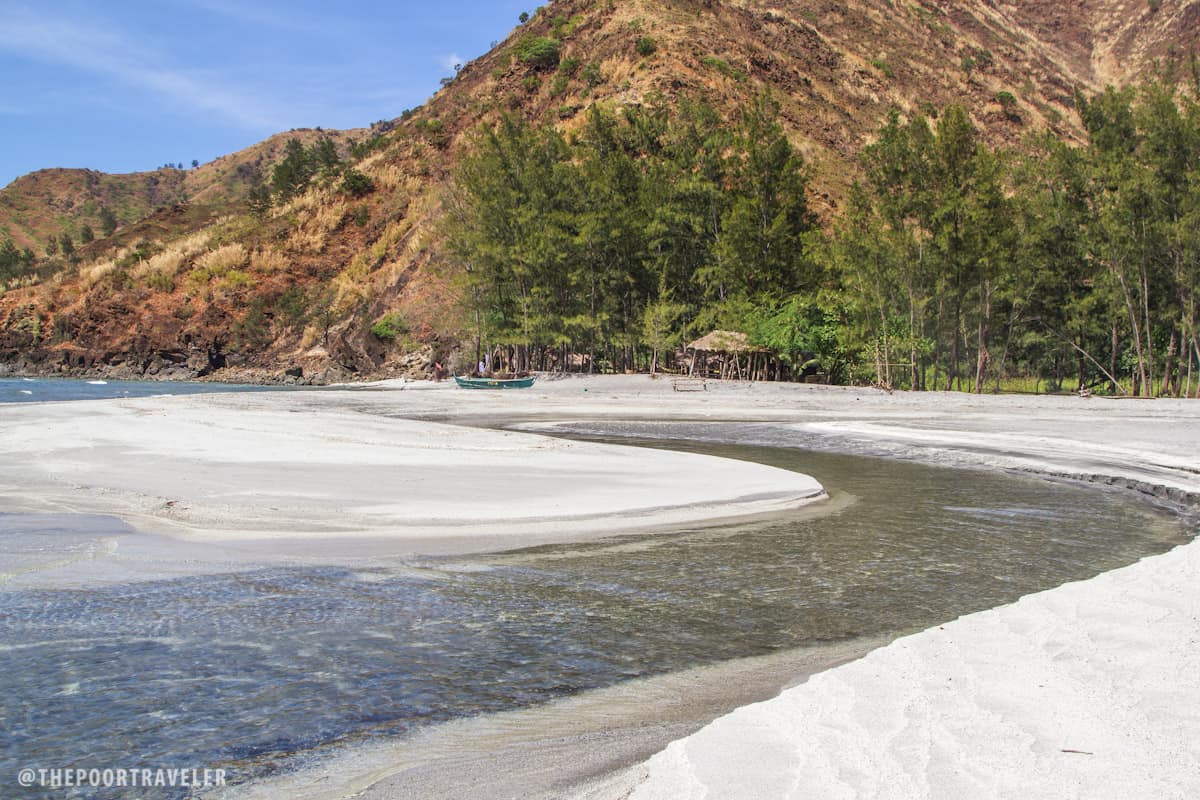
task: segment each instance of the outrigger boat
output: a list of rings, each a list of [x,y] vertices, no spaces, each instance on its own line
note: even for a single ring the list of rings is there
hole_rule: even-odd
[[[474,389],[510,389],[529,388],[534,384],[536,376],[531,375],[523,377],[507,378],[479,377],[462,377],[455,374],[454,378],[459,388]]]

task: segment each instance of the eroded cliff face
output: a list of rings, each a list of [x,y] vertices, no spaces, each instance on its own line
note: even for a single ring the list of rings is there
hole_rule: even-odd
[[[812,206],[827,220],[835,216],[857,169],[855,158],[895,107],[907,114],[962,103],[988,143],[1019,147],[1031,131],[1051,130],[1070,141],[1084,140],[1073,94],[1145,78],[1153,68],[1174,65],[1180,82],[1200,32],[1200,3],[1177,0],[979,0],[897,3],[884,0],[634,0],[617,2],[558,0],[462,71],[423,107],[380,130],[337,134],[339,142],[369,137],[375,146],[352,166],[371,180],[366,194],[348,193],[336,175],[313,181],[307,192],[258,216],[248,211],[244,195],[253,181],[269,175],[291,133],[274,137],[250,155],[236,154],[183,176],[186,201],[174,196],[82,250],[76,263],[9,288],[0,298],[0,361],[27,370],[189,377],[235,367],[256,378],[301,373],[326,379],[419,370],[422,357],[439,357],[466,328],[456,290],[455,265],[443,247],[447,178],[474,130],[506,111],[575,129],[589,105],[669,104],[699,94],[730,119],[749,98],[768,90],[780,104],[789,136],[812,167]],[[518,44],[526,36],[552,37],[561,43],[558,66],[522,62]],[[393,336],[371,333],[389,314],[404,324]],[[46,207],[66,201],[65,197],[42,193]],[[652,39],[653,51],[637,47],[640,39]]]
[[[1200,46],[1200,2],[1162,2],[1156,0],[1066,0],[1062,3],[1045,0],[1010,0],[994,4],[1022,28],[1060,54],[1064,66],[1097,89],[1109,84],[1118,86],[1138,81],[1156,69],[1185,61]]]

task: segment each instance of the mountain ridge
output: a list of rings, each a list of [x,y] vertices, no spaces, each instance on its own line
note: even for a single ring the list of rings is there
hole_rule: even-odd
[[[1083,142],[1085,132],[1073,106],[1076,91],[1097,91],[1112,77],[1128,83],[1174,62],[1180,82],[1188,78],[1182,66],[1200,30],[1200,2],[1112,0],[946,2],[697,0],[556,0],[464,68],[426,103],[383,132],[379,148],[353,165],[375,188],[363,198],[347,196],[333,180],[317,181],[306,193],[255,219],[240,204],[253,181],[236,184],[232,191],[189,192],[189,206],[221,209],[189,222],[174,200],[156,212],[160,218],[179,217],[179,229],[145,233],[157,248],[173,252],[170,239],[207,231],[204,252],[184,253],[174,273],[151,288],[145,268],[129,261],[134,237],[93,244],[79,265],[0,297],[0,358],[38,369],[93,370],[116,365],[132,374],[191,376],[231,363],[279,374],[284,366],[330,376],[386,374],[405,368],[405,351],[426,344],[440,351],[454,337],[455,291],[439,228],[448,176],[475,129],[505,112],[574,129],[592,102],[612,107],[666,103],[701,94],[728,119],[751,97],[767,90],[781,104],[781,120],[812,171],[812,206],[826,221],[837,214],[858,168],[855,158],[895,108],[908,115],[961,103],[988,144],[1018,147],[1032,131],[1049,130],[1070,141]],[[200,259],[234,243],[242,248],[234,282],[213,273],[206,282],[197,277]],[[282,302],[296,286],[305,289],[306,322],[291,323]],[[406,332],[390,339],[370,332],[389,313],[405,320]],[[541,39],[556,42],[555,62],[540,63],[523,49]],[[293,132],[272,137],[274,157]],[[224,170],[249,162],[233,154]]]

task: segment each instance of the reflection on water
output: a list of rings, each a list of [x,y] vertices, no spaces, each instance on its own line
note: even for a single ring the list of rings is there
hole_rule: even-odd
[[[701,449],[800,470],[821,479],[832,495],[830,514],[808,512],[790,520],[545,547],[487,556],[416,560],[401,567],[281,568],[84,589],[0,590],[0,714],[5,730],[0,775],[7,789],[20,766],[224,766],[237,781],[293,765],[327,745],[401,733],[430,722],[530,705],[582,690],[704,663],[883,633],[904,633],[1127,563],[1182,541],[1177,523],[1122,496],[1065,485],[866,458],[794,451],[704,445]],[[0,549],[28,544],[29,531],[7,527],[0,515]]]

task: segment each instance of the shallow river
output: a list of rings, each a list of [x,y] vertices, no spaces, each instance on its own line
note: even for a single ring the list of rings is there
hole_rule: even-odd
[[[14,776],[21,767],[130,766],[224,767],[237,782],[304,765],[333,747],[394,736],[440,721],[523,707],[629,679],[792,648],[908,632],[1135,561],[1186,540],[1176,519],[1122,494],[985,472],[949,470],[896,461],[785,449],[674,443],[676,447],[759,461],[812,474],[830,490],[830,503],[786,519],[699,530],[622,537],[500,554],[317,568],[270,567],[144,582],[51,589],[0,587],[0,795],[22,797],[44,796],[16,791]],[[0,514],[0,569],[61,550],[76,553],[94,545],[96,530],[122,531],[114,522]],[[85,796],[133,797],[114,790]]]

